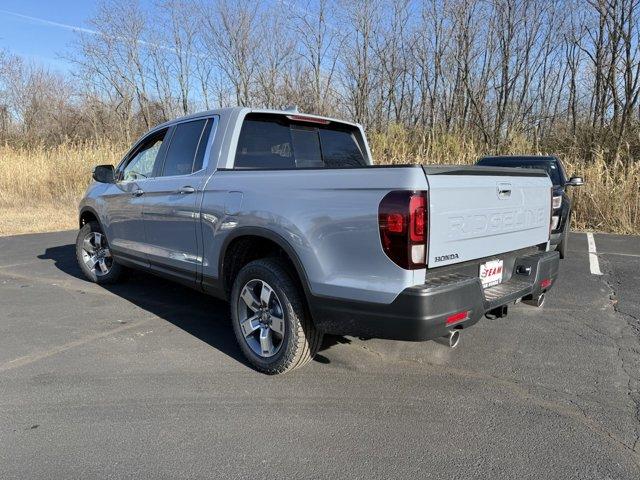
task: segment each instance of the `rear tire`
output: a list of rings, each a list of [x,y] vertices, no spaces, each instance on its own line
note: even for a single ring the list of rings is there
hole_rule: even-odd
[[[281,374],[302,366],[309,362],[321,346],[322,335],[315,327],[309,314],[298,282],[292,277],[285,263],[275,258],[267,258],[251,262],[241,269],[234,281],[231,296],[231,312],[232,322],[237,341],[243,353],[249,362],[256,370],[268,374]]]
[[[115,261],[112,257],[106,237],[103,232],[98,223],[94,221],[88,222],[79,230],[76,241],[76,256],[79,266],[86,278],[92,282],[99,284],[111,284],[115,283],[122,277],[123,271],[123,267]]]

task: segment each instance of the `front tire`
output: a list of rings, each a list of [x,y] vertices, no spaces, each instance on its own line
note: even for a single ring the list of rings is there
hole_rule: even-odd
[[[76,256],[78,264],[86,278],[92,282],[99,284],[112,284],[117,282],[121,278],[123,271],[123,267],[114,260],[111,254],[107,240],[98,223],[94,221],[89,221],[79,230],[76,242]]]
[[[308,362],[318,350],[322,339],[322,334],[316,330],[308,312],[298,283],[294,279],[283,262],[274,258],[254,260],[241,269],[234,282],[231,295],[231,313],[234,332],[240,348],[251,365],[259,371],[269,374],[281,374],[302,366]]]

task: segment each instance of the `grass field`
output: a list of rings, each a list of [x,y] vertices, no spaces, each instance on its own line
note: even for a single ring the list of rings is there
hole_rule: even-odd
[[[564,153],[558,153],[565,166],[568,175],[582,176],[586,182],[582,187],[568,189],[573,199],[572,229],[587,230],[623,234],[640,234],[640,160],[627,153],[616,159],[601,150],[591,152],[589,161],[583,160],[577,146]],[[370,141],[374,158],[383,163],[456,164],[473,164],[481,156],[488,153],[511,154],[548,154],[553,152],[540,151],[525,140],[519,138],[498,152],[487,152],[482,146],[456,135],[441,135],[435,138],[410,132],[403,128],[392,128],[384,134],[371,134]]]
[[[107,144],[93,145],[64,144],[56,147],[41,147],[19,148],[0,145],[0,235],[6,235],[77,228],[77,204],[90,180],[92,167],[99,164],[117,163],[128,146]],[[569,173],[583,176],[586,183],[583,187],[571,190],[574,200],[573,228],[627,234],[640,234],[640,161],[608,159],[603,152],[594,152],[592,161],[585,163],[571,153],[562,157]],[[412,135],[401,129],[391,129],[385,134],[373,134],[370,140],[374,157],[378,163],[472,164],[483,152],[472,142],[451,136],[442,136],[436,139]],[[513,146],[509,153],[532,153],[531,147],[525,144]]]
[[[117,163],[127,147],[109,145],[67,145],[54,147],[15,148],[7,146],[0,146],[0,235],[5,235],[70,229],[77,228],[77,204],[91,179],[92,168],[97,164]]]

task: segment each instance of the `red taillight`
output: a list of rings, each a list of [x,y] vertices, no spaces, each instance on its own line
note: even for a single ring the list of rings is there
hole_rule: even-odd
[[[387,228],[390,233],[402,233],[404,229],[404,217],[400,214],[394,214],[392,213],[387,216]]]
[[[447,317],[446,322],[447,325],[459,322],[467,319],[469,315],[469,311],[462,311]]]
[[[425,205],[425,197],[422,195],[412,195],[410,198],[409,208],[410,218],[410,238],[412,242],[424,242],[425,238],[425,222],[426,218]]]
[[[379,224],[380,236],[383,249],[390,259],[403,268],[408,269],[424,268],[426,264],[427,212],[426,192],[394,191],[386,195],[382,200],[379,207]]]

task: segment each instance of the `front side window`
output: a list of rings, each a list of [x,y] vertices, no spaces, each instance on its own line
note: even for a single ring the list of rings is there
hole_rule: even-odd
[[[163,130],[153,134],[142,142],[133,154],[130,160],[127,162],[119,176],[122,181],[130,181],[143,179],[151,176],[163,141],[166,134],[167,130]]]
[[[546,165],[546,169],[549,176],[551,180],[554,185],[560,185],[562,184],[560,171],[558,167],[558,164],[554,161],[555,162],[550,162]]]
[[[204,152],[210,129],[211,120],[203,119],[176,124],[167,152],[161,176],[165,176],[186,175],[201,169],[203,161]]]
[[[330,123],[318,125],[314,122],[299,121],[295,119],[289,120],[285,115],[263,114],[248,114],[243,123],[238,142],[234,166],[238,169],[284,169],[307,168],[334,168],[360,166],[366,166],[364,142],[358,129],[344,124]]]
[[[567,179],[566,171],[564,169],[563,165],[557,160],[555,160],[554,163],[556,165],[558,173],[558,185],[563,185],[566,183]]]

